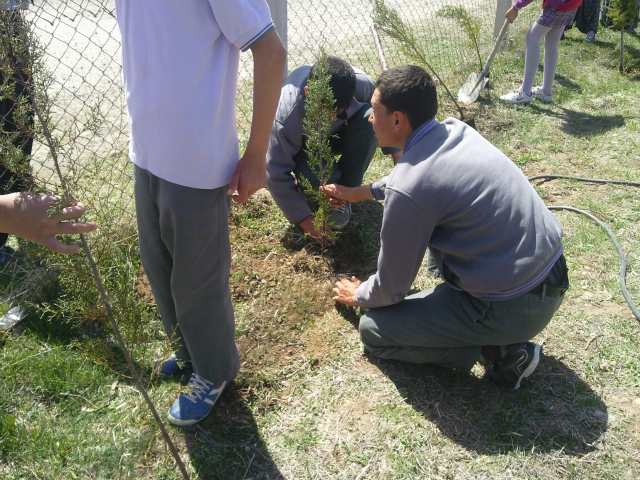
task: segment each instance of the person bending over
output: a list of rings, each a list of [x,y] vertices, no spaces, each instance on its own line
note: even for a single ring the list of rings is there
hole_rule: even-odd
[[[309,158],[305,150],[306,138],[303,125],[305,114],[305,100],[308,95],[307,79],[315,77],[315,66],[307,65],[294,70],[284,81],[274,123],[272,128],[267,157],[267,168],[268,188],[274,200],[289,221],[300,226],[304,232],[316,239],[320,237],[313,224],[314,216],[300,185],[300,177],[306,178],[314,188],[320,187],[320,181],[309,165]],[[372,110],[369,103],[376,83],[363,72],[337,57],[327,57],[327,69],[330,76],[330,84],[335,100],[335,112],[331,130],[334,137],[330,139],[333,155],[340,155],[328,183],[338,182],[348,187],[356,187],[360,185],[377,147],[377,142],[368,120]],[[352,209],[347,201],[332,209],[330,225],[335,229],[342,229],[349,221]],[[391,148],[384,153],[394,153]]]
[[[373,113],[370,118],[380,146],[403,148],[403,155],[388,177],[373,185],[350,189],[340,185],[328,185],[322,189],[334,204],[368,198],[385,199],[377,273],[362,283],[354,277],[336,282],[334,300],[347,305],[370,308],[360,319],[359,330],[365,348],[378,357],[416,363],[430,363],[469,372],[477,361],[487,364],[490,377],[504,388],[518,390],[522,380],[533,372],[539,361],[542,347],[528,341],[544,329],[562,302],[568,283],[567,269],[563,253],[561,225],[514,163],[472,128],[452,117],[439,124],[434,118],[438,109],[436,89],[431,77],[420,67],[405,66],[387,70],[379,79],[372,99]],[[434,288],[407,296],[428,246],[444,282]]]

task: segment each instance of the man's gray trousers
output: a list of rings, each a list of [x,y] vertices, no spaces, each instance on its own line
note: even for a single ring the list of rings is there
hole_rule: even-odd
[[[400,303],[385,307],[372,309],[360,318],[359,330],[363,344],[373,354],[381,358],[392,359],[413,363],[430,363],[469,372],[479,358],[482,346],[508,345],[528,341],[544,329],[563,301],[564,292],[547,296],[538,286],[531,291],[512,299],[501,301],[487,301],[476,298],[463,291],[456,290],[444,282],[433,288],[408,296]],[[569,286],[564,256],[561,256],[541,285],[548,285],[553,293],[557,286],[565,289]]]

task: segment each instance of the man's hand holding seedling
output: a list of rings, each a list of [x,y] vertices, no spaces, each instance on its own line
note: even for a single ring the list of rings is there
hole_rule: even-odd
[[[356,187],[347,187],[336,184],[329,184],[320,187],[320,191],[326,194],[332,207],[341,207],[344,202],[354,203],[363,200],[374,198],[369,185],[364,185]]]

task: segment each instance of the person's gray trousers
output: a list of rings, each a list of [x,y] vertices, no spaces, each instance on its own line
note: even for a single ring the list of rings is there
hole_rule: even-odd
[[[540,293],[526,293],[513,299],[502,301],[487,301],[476,298],[463,291],[456,290],[447,284],[443,283],[436,287],[408,296],[399,304],[370,310],[360,318],[359,331],[363,344],[374,356],[414,363],[428,363],[457,369],[468,373],[479,358],[482,346],[508,345],[528,341],[544,329],[563,301],[564,293],[554,296],[547,296]],[[562,255],[543,283],[555,287],[568,287],[567,268]]]
[[[231,198],[227,193],[227,186],[214,189],[199,189],[182,186],[164,180],[134,165],[134,185],[141,260],[155,298],[165,331],[176,343],[178,359],[192,360],[195,372],[200,376],[212,382],[228,381],[236,377],[240,366],[238,350],[235,344],[235,323],[229,285],[231,259],[228,218]]]

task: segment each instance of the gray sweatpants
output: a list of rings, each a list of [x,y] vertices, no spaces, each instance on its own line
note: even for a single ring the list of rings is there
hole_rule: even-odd
[[[564,293],[554,296],[544,296],[539,293],[526,293],[513,299],[502,301],[487,301],[476,298],[463,291],[456,290],[444,283],[433,288],[408,296],[400,303],[385,307],[372,309],[360,318],[359,330],[363,344],[373,354],[381,358],[392,359],[413,363],[429,363],[469,372],[479,358],[482,346],[508,345],[528,341],[544,329],[563,301]],[[543,283],[550,287],[568,287],[567,266],[562,255]]]
[[[228,218],[231,197],[226,194],[227,186],[214,189],[198,189],[181,186],[159,178],[148,171],[134,165],[134,185],[141,260],[156,300],[166,334],[177,343],[177,357],[187,360],[192,359],[195,373],[210,381],[217,382],[235,379],[239,369],[239,356],[235,342],[235,325],[229,285],[231,259]]]

